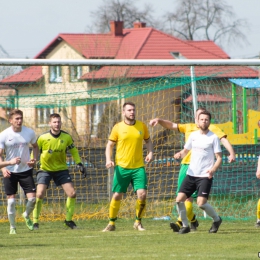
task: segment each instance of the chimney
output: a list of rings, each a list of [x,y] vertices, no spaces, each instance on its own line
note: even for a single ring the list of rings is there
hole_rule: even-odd
[[[111,33],[115,36],[122,36],[123,34],[123,28],[124,22],[122,21],[110,21],[110,25]]]
[[[146,27],[146,23],[138,21],[136,21],[136,23],[135,21],[133,25],[134,27],[135,28],[145,28]]]

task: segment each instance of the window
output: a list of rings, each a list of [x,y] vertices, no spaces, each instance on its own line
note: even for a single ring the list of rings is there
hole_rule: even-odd
[[[11,97],[10,97],[6,99],[6,115],[9,115],[9,112],[13,109],[15,108],[15,99]]]
[[[82,74],[82,66],[70,66],[70,81],[73,82],[77,81],[81,78]]]
[[[55,82],[59,83],[62,82],[62,70],[61,66],[51,66],[49,67],[49,71],[50,79],[49,77],[50,82]]]
[[[106,105],[104,104],[94,104],[93,107],[93,123],[92,121],[93,126],[92,137],[95,137],[97,135],[98,131],[98,125],[100,122]]]
[[[36,108],[37,112],[37,126],[39,127],[43,127],[48,125],[49,119],[50,114],[54,113],[54,108],[46,107],[48,108]]]
[[[176,59],[187,59],[179,52],[170,52],[171,55]]]

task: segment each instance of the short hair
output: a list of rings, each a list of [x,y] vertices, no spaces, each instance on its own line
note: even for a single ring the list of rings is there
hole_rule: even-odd
[[[18,109],[14,109],[10,111],[8,117],[8,119],[10,119],[14,116],[13,115],[17,114],[22,116],[23,118],[23,111],[22,111]]]
[[[196,110],[196,112],[200,110],[205,111],[207,111],[205,107],[198,107]]]
[[[135,107],[135,104],[132,102],[125,102],[123,105],[123,109],[124,109],[126,105],[131,105],[131,106]]]
[[[198,119],[199,117],[199,116],[203,114],[204,115],[208,115],[209,117],[210,122],[211,120],[211,113],[209,111],[205,110],[203,110],[200,114],[199,112]]]
[[[49,119],[50,122],[52,118],[61,118],[60,114],[56,113],[52,113],[54,114],[50,114]]]

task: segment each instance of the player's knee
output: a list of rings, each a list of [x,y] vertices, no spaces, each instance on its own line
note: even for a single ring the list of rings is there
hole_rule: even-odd
[[[207,203],[203,202],[197,202],[198,207],[202,209],[203,211],[205,209],[204,205]]]
[[[68,197],[72,198],[76,198],[76,191],[74,190],[75,191],[71,191],[68,195]]]

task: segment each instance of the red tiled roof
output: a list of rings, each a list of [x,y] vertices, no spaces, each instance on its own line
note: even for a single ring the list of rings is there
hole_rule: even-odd
[[[200,94],[198,95],[197,96],[197,101],[200,102],[231,102],[231,99],[225,98],[221,96],[214,94],[216,95],[204,94]],[[192,95],[191,95],[183,101],[184,103],[191,102],[192,102]]]
[[[42,71],[42,67],[40,66],[33,66],[28,68],[27,68],[22,71],[18,73],[8,77],[2,80],[1,83],[2,84],[21,83],[19,82],[27,83],[31,83],[39,81],[43,76]]]
[[[84,80],[95,79],[104,79],[113,77],[132,78],[150,78],[163,76],[167,75],[177,77],[181,77],[185,76],[190,77],[190,67],[186,66],[131,66],[105,66],[97,71],[93,71],[85,74],[80,78]],[[229,67],[221,66],[196,66],[194,69],[195,73],[195,77],[205,77],[232,78],[258,78],[258,71],[255,70],[248,67],[228,66]]]

